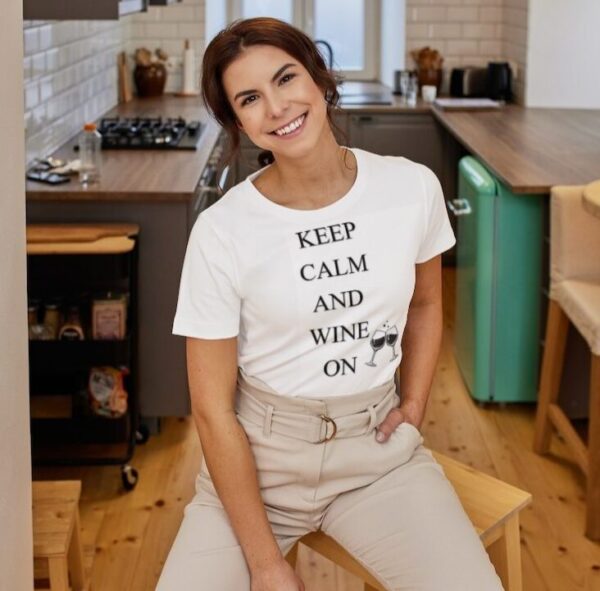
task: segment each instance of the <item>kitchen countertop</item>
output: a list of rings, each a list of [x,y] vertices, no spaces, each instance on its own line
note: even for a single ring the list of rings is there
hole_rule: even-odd
[[[348,95],[368,92],[388,92],[392,105],[341,105],[347,114],[362,113],[431,113],[452,135],[477,157],[515,193],[547,194],[554,185],[586,184],[600,177],[600,110],[558,109],[537,109],[508,105],[496,111],[445,111],[418,100],[416,107],[408,107],[386,87],[378,83],[345,82],[341,91]],[[112,200],[119,201],[188,200],[193,197],[201,173],[220,132],[219,126],[210,118],[199,98],[164,96],[151,99],[135,99],[129,103],[119,105],[104,116],[181,116],[188,120],[197,119],[206,124],[196,151],[182,150],[103,150],[102,178],[100,185],[83,188],[75,178],[68,184],[53,186],[27,181],[26,192],[28,200]],[[73,138],[51,155],[58,158],[75,158],[73,147],[77,140]]]
[[[101,180],[99,184],[83,187],[78,181],[76,176],[68,183],[54,186],[30,181],[26,182],[26,195],[28,200],[130,201],[189,200],[194,196],[197,185],[212,149],[220,133],[220,126],[210,118],[199,97],[176,97],[172,95],[164,95],[158,98],[134,99],[128,103],[119,105],[102,116],[141,117],[148,116],[177,117],[181,116],[187,120],[199,120],[204,124],[197,150],[105,150],[101,151],[102,163]],[[51,155],[57,158],[72,159],[78,157],[73,148],[77,141],[77,135]]]
[[[515,105],[508,105],[497,111],[473,112],[450,112],[434,107],[433,114],[466,148],[476,156],[515,193],[548,194],[553,185],[583,185],[600,178],[600,110],[525,108]]]

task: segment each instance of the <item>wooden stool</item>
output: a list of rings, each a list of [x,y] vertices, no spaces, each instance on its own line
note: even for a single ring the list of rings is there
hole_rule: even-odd
[[[32,486],[33,515],[34,567],[35,578],[49,578],[51,591],[87,591],[89,582],[85,577],[83,563],[83,552],[80,532],[79,509],[78,505],[81,491],[81,481],[33,481]],[[71,585],[69,585],[69,574],[71,579]]]
[[[437,462],[442,466],[447,477],[452,484],[467,514],[471,520],[485,547],[506,591],[522,591],[522,583],[519,522],[519,512],[531,502],[531,495],[526,492],[438,453],[432,452]],[[322,532],[318,531],[307,534],[299,541],[354,575],[364,582],[364,591],[388,591],[339,544]],[[295,567],[298,545],[296,544],[285,558]]]
[[[536,417],[533,448],[539,455],[549,451],[553,426],[559,432],[587,480],[586,536],[593,540],[600,540],[600,221],[588,213],[583,205],[582,197],[594,198],[600,202],[600,181],[584,187],[553,187],[551,195],[550,226],[550,295]],[[589,390],[589,424],[587,447],[558,403],[563,363],[569,323],[572,323],[588,344],[591,352],[591,370]]]

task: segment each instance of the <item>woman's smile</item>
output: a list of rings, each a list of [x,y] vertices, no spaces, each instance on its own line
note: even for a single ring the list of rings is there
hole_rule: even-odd
[[[268,133],[282,139],[289,139],[297,136],[301,133],[305,126],[305,122],[308,114],[308,111],[288,123]]]

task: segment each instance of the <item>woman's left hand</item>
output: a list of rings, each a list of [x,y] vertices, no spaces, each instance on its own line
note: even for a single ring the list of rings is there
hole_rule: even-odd
[[[381,443],[386,442],[394,430],[403,422],[409,422],[419,430],[423,419],[425,409],[418,403],[410,401],[404,401],[398,407],[394,407],[380,424],[377,428],[376,440]]]

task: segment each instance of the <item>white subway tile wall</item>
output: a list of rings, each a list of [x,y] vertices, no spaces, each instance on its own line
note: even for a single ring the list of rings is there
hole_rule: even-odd
[[[514,82],[514,89],[516,101],[523,104],[525,95],[525,88],[527,61],[528,16],[528,0],[504,0],[503,21],[503,48],[502,52],[506,59],[515,65],[517,70]]]
[[[79,131],[87,120],[92,122],[118,103],[117,71],[117,54],[123,50],[127,51],[130,71],[134,71],[132,56],[136,47],[145,46],[152,50],[162,47],[171,57],[166,91],[175,91],[181,88],[181,59],[184,39],[189,38],[195,49],[198,73],[204,41],[204,0],[182,0],[184,2],[165,7],[150,7],[148,12],[123,17],[118,21],[24,21],[24,97],[25,111],[26,163],[30,164],[34,158],[46,156]]]
[[[515,74],[514,87],[517,102],[523,103],[526,60],[527,30],[527,8],[528,0],[406,0],[407,66],[412,68],[414,63],[410,55],[412,50],[427,46],[437,49],[444,58],[444,79],[442,87],[443,93],[448,91],[450,72],[453,67],[469,65],[484,66],[490,61],[503,60],[511,62]]]
[[[196,65],[196,85],[199,86],[201,60],[204,48],[205,8],[205,0],[184,0],[180,3],[163,7],[153,6],[149,7],[148,12],[131,15],[131,30],[126,45],[131,70],[133,70],[133,63],[132,59],[136,48],[145,47],[153,52],[158,48],[163,49],[170,57],[167,67],[168,74],[165,92],[176,92],[182,89],[182,60],[185,40],[189,39],[191,47],[194,49]]]

